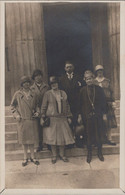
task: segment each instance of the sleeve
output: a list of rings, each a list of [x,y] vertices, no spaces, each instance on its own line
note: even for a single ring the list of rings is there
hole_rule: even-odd
[[[78,109],[79,113],[77,114],[81,114],[82,102],[82,89],[81,89],[79,94],[78,105]]]
[[[108,110],[107,104],[106,97],[102,88],[100,87],[99,87],[101,98],[100,96],[102,110],[103,114],[106,114],[107,112],[107,108]]]
[[[17,109],[18,104],[17,97],[17,93],[15,93],[13,97],[11,102],[10,107],[12,114],[15,119],[18,117],[16,116],[20,116],[20,114]]]
[[[66,104],[67,117],[71,117],[72,119],[72,115],[69,103],[67,97],[67,95],[62,89],[61,92],[65,100]]]
[[[36,111],[40,116],[40,101],[38,96],[36,95],[35,94],[36,102]]]
[[[48,105],[48,94],[46,92],[43,97],[43,99],[41,107],[41,117],[45,117],[46,115],[46,113]]]
[[[70,106],[68,102],[68,100],[66,100],[67,112],[67,117],[72,117],[72,112],[71,114]]]

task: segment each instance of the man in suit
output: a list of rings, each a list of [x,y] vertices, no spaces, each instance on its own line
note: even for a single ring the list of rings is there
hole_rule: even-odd
[[[71,62],[67,61],[65,64],[65,69],[66,73],[60,78],[60,88],[65,91],[68,97],[68,101],[70,106],[71,111],[73,115],[72,126],[74,136],[75,134],[74,129],[77,124],[78,112],[79,112],[78,109],[79,94],[81,86],[82,86],[82,81],[78,75],[74,73],[74,66]]]
[[[35,70],[34,71],[32,75],[32,78],[34,81],[33,85],[31,86],[31,90],[36,94],[40,105],[39,106],[41,107],[44,94],[49,88],[49,86],[45,83],[43,81],[43,74],[41,70],[37,69]],[[42,136],[43,132],[42,134],[42,128],[40,124],[40,120],[39,122],[39,146],[37,150],[37,152],[40,152],[42,149],[43,148],[42,144],[42,140],[43,134]]]

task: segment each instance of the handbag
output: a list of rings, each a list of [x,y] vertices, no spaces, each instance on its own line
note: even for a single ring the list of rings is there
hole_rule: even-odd
[[[45,117],[44,120],[43,127],[49,127],[50,125],[50,118],[49,117]]]

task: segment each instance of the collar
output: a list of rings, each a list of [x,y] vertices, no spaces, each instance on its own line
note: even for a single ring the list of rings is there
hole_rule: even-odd
[[[100,77],[96,77],[96,79],[99,83],[103,81],[104,81],[105,77],[99,78]]]

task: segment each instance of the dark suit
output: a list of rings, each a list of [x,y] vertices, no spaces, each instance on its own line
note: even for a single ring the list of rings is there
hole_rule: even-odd
[[[64,90],[66,93],[68,97],[68,100],[72,114],[73,114],[73,126],[76,126],[77,122],[77,118],[79,110],[78,109],[78,104],[80,89],[83,84],[80,78],[77,74],[74,73],[73,76],[74,77],[70,80],[67,75],[68,74],[63,75],[60,79],[60,84],[59,82],[60,88],[60,89]]]

